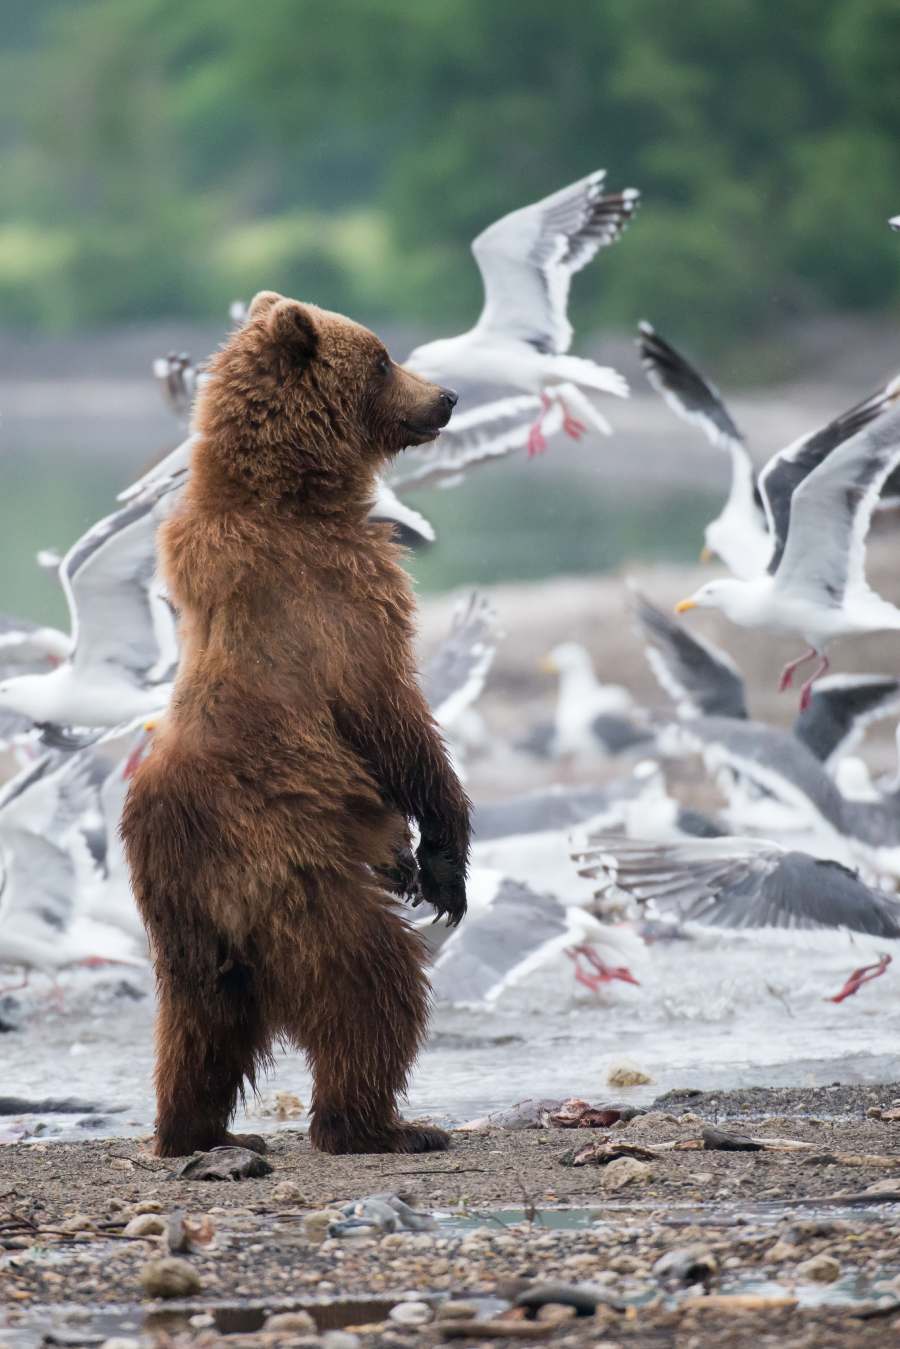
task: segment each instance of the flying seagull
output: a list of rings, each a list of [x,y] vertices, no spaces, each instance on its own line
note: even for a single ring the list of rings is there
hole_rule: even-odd
[[[544,420],[554,403],[562,409],[564,432],[577,440],[587,428],[587,422],[607,434],[610,427],[593,406],[586,392],[627,396],[627,384],[619,372],[567,354],[574,334],[567,313],[570,278],[590,262],[599,250],[616,242],[634,214],[640,197],[635,188],[604,196],[605,170],[599,170],[540,201],[506,215],[479,234],[471,246],[484,286],[484,306],[476,325],[464,334],[423,344],[412,352],[405,364],[424,377],[447,381],[487,383],[519,390],[531,395],[538,413],[527,439],[529,455],[546,449]]]
[[[0,708],[21,713],[39,727],[111,727],[158,710],[167,702],[178,656],[173,614],[156,578],[155,537],[161,514],[152,500],[132,503],[95,524],[68,550],[59,567],[59,576],[68,604],[71,629],[69,654],[50,672],[0,680]]]
[[[865,541],[875,503],[885,480],[900,461],[900,408],[894,408],[837,448],[818,457],[817,463],[786,497],[770,490],[772,483],[793,466],[781,456],[772,461],[760,480],[773,535],[773,553],[766,574],[750,580],[727,578],[710,582],[675,607],[679,614],[698,607],[717,608],[737,626],[803,636],[809,650],[785,666],[779,683],[782,690],[790,687],[797,667],[818,656],[820,662],[802,687],[800,709],[808,707],[814,681],[829,669],[827,647],[837,637],[900,629],[900,610],[870,591],[865,579]]]
[[[703,559],[718,556],[735,576],[747,579],[763,571],[772,551],[764,509],[755,484],[755,468],[745,445],[745,437],[738,428],[716,387],[645,321],[639,324],[638,346],[643,367],[650,383],[679,417],[698,427],[713,445],[726,451],[731,459],[731,484],[728,499],[720,514],[705,526]]]
[[[791,491],[824,456],[891,407],[900,391],[900,382],[895,378],[878,391],[843,412],[820,429],[803,435],[773,456],[762,472],[767,482],[766,500],[741,434],[716,387],[648,324],[641,322],[638,346],[649,382],[681,419],[698,426],[712,444],[728,451],[732,464],[731,486],[725,508],[706,527],[703,560],[718,555],[733,575],[746,580],[760,575],[769,563],[773,548],[772,513],[779,517],[788,512]],[[878,505],[884,507],[895,505],[899,487],[891,474]]]
[[[679,920],[730,928],[841,928],[887,939],[900,939],[900,901],[864,884],[855,872],[836,862],[785,849],[771,842],[750,838],[727,837],[658,844],[614,836],[594,839],[573,857],[582,876],[599,880],[598,898],[612,889],[623,890],[641,904],[651,904],[663,913],[676,915]]]

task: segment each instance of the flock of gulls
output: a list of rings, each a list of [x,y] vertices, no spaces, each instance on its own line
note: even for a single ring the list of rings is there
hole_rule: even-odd
[[[670,407],[731,459],[731,487],[721,513],[705,529],[705,548],[730,574],[706,583],[669,613],[633,588],[627,597],[635,636],[661,689],[660,704],[643,707],[626,687],[599,681],[587,650],[570,640],[545,653],[544,668],[559,677],[554,720],[525,728],[517,743],[499,743],[478,707],[501,637],[498,615],[483,594],[467,597],[421,675],[427,698],[463,777],[473,755],[505,755],[511,771],[528,759],[561,765],[556,784],[503,800],[475,801],[469,916],[457,930],[425,923],[436,1001],[491,1008],[540,974],[561,998],[596,997],[623,983],[637,986],[653,940],[717,928],[839,929],[878,941],[874,961],[855,970],[834,1000],[850,996],[891,962],[880,946],[900,937],[900,774],[874,780],[856,751],[871,722],[900,714],[900,676],[827,674],[833,639],[900,628],[900,610],[870,591],[865,579],[865,543],[872,515],[900,498],[900,378],[772,456],[758,473],[735,421],[714,385],[648,323],[641,323],[637,342],[646,377]],[[184,433],[179,445],[119,495],[118,503],[60,557],[42,552],[38,564],[55,566],[69,612],[68,632],[9,617],[0,617],[0,741],[19,768],[0,791],[0,966],[10,970],[4,991],[71,966],[111,963],[143,967],[149,955],[130,891],[118,826],[128,784],[171,694],[179,654],[176,620],[156,568],[155,536],[191,472],[191,408],[205,372],[186,355],[172,353],[153,366],[162,393]],[[484,285],[484,309],[472,330],[417,347],[406,364],[441,383],[489,385],[496,393],[457,415],[435,443],[405,451],[378,485],[370,517],[392,522],[401,541],[415,548],[435,545],[435,529],[406,497],[424,486],[452,487],[482,463],[543,452],[553,438],[613,433],[601,400],[629,395],[621,374],[569,353],[573,333],[567,312],[571,277],[618,240],[639,206],[638,191],[605,192],[605,172],[599,171],[492,224],[471,245]],[[681,617],[698,608],[715,608],[740,627],[796,637],[806,648],[780,675],[785,690],[802,664],[816,660],[790,731],[753,719],[741,672],[728,655],[701,639]],[[701,810],[672,795],[671,781],[689,760],[709,807]],[[562,766],[603,763],[594,784],[569,785]]]

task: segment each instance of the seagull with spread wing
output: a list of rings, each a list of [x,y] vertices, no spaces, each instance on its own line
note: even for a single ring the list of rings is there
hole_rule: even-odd
[[[681,920],[729,928],[842,929],[893,940],[900,938],[900,901],[866,885],[855,872],[835,861],[815,857],[759,839],[727,837],[656,844],[615,836],[591,838],[588,847],[573,854],[580,876],[598,880],[598,899],[613,891],[624,891],[637,901]]]
[[[604,248],[617,241],[637,209],[639,194],[635,188],[604,196],[605,170],[599,170],[540,201],[506,215],[479,234],[471,247],[481,274],[486,299],[475,327],[455,337],[433,341],[414,349],[406,363],[410,369],[429,379],[495,384],[531,394],[537,414],[527,438],[529,455],[546,449],[544,421],[554,404],[562,410],[564,431],[573,438],[580,438],[589,423],[608,435],[609,425],[593,406],[590,396],[598,392],[627,397],[627,383],[617,371],[568,354],[574,332],[566,314],[571,278]]]
[[[159,710],[167,703],[178,652],[173,615],[156,577],[155,536],[166,502],[135,501],[95,524],[66,552],[58,571],[69,609],[71,632],[69,654],[50,673],[25,675],[0,681],[0,708],[20,713],[40,727],[110,727]]]
[[[838,637],[900,629],[900,610],[874,593],[865,581],[865,541],[875,503],[886,479],[900,461],[900,408],[896,408],[865,427],[838,448],[806,455],[805,472],[798,483],[795,476],[801,461],[785,452],[771,460],[760,480],[773,540],[773,552],[766,574],[749,580],[730,578],[710,582],[676,606],[676,613],[702,607],[719,609],[732,623],[748,628],[803,636],[809,650],[783,668],[780,689],[790,688],[796,668],[818,656],[819,664],[801,688],[801,710],[809,706],[814,681],[829,669],[827,647]]]

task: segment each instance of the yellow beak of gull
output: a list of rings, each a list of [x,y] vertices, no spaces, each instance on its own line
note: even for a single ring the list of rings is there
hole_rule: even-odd
[[[715,560],[715,553],[708,545],[704,545],[699,554],[699,560],[703,563],[710,563]]]
[[[680,601],[675,606],[675,613],[680,615],[694,608],[698,607],[695,600],[689,598]]]
[[[551,657],[548,655],[540,659],[538,666],[540,671],[546,674],[554,674],[558,673],[558,667]]]

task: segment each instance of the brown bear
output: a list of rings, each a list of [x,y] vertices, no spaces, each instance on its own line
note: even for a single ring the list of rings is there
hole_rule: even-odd
[[[367,522],[376,474],[401,448],[433,440],[449,419],[457,397],[394,364],[376,335],[342,316],[265,291],[254,298],[247,321],[214,357],[196,409],[197,439],[182,504],[160,530],[160,566],[179,616],[182,655],[173,701],[131,786],[122,825],[136,899],[151,939],[158,983],[156,1151],[176,1156],[234,1141],[226,1129],[239,1099],[280,1038],[304,1050],[314,1076],[310,1136],[315,1147],[330,1152],[424,1151],[448,1146],[445,1132],[401,1120],[396,1107],[426,1027],[429,994],[423,943],[398,910],[396,894],[411,892],[456,924],[465,912],[470,809],[416,681],[413,651],[413,597],[388,525]],[[409,850],[409,821],[420,829],[417,857]]]

